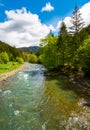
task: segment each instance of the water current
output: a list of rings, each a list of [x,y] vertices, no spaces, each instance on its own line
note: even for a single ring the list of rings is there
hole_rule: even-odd
[[[27,64],[28,67],[24,70],[13,76],[5,81],[0,82],[0,130],[89,130],[90,126],[89,122],[90,118],[88,114],[90,114],[90,109],[84,108],[80,105],[79,100],[82,101],[83,99],[84,98],[71,89],[74,85],[68,81],[65,77],[48,77],[44,76],[44,73],[45,69],[42,65],[36,64]],[[84,113],[84,117],[83,115],[82,113]]]

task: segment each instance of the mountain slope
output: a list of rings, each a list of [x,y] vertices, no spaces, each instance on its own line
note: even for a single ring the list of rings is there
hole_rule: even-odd
[[[5,43],[1,41],[0,42],[0,54],[2,52],[6,52],[11,59],[14,59],[17,57],[23,57],[23,51],[20,50]],[[13,58],[11,58],[11,57],[12,57]]]
[[[33,53],[37,54],[38,52],[39,47],[37,46],[32,46],[28,47],[25,47],[17,48],[25,52],[29,53]]]

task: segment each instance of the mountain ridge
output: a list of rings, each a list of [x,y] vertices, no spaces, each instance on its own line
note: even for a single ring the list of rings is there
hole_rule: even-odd
[[[37,46],[31,46],[27,47],[22,47],[18,48],[18,49],[28,53],[33,53],[37,54],[38,52],[39,47]]]

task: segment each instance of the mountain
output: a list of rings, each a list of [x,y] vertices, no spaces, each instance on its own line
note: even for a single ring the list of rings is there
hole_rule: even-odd
[[[33,53],[37,54],[38,52],[39,47],[37,46],[32,46],[28,47],[25,47],[17,48],[25,52],[29,53]]]

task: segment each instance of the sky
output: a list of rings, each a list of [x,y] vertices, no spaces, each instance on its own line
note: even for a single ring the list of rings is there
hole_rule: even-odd
[[[82,15],[83,21],[85,22],[85,26],[89,25],[90,23],[90,1],[88,0],[62,0],[64,1],[58,0],[16,0],[0,0],[0,40],[9,44],[12,46],[21,47],[25,47],[39,45],[40,41],[40,39],[46,36],[47,36],[50,31],[51,28],[54,34],[55,34],[59,33],[58,32],[59,27],[60,29],[60,24],[62,20],[66,23],[67,27],[67,28],[71,26],[70,20],[75,6],[77,5],[80,9],[80,11]]]

